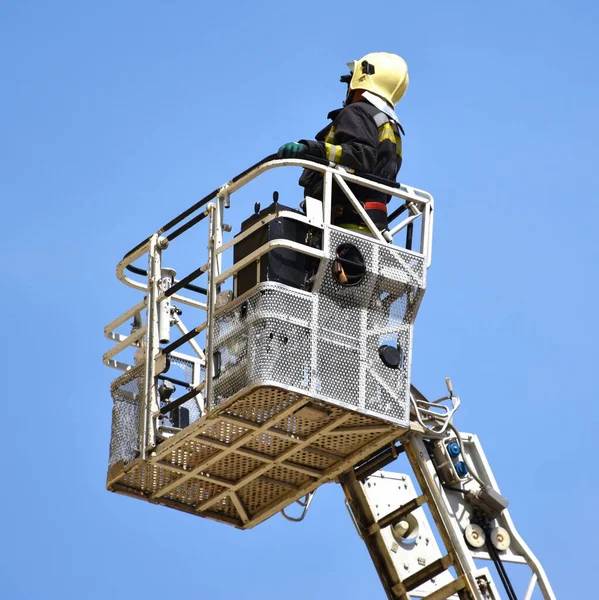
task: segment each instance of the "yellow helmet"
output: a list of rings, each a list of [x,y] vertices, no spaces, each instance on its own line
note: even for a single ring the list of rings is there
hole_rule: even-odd
[[[395,54],[380,52],[368,54],[358,61],[349,64],[352,74],[349,86],[350,90],[367,90],[381,97],[393,106],[399,102],[406,92],[409,83],[408,68],[406,62],[399,56]]]

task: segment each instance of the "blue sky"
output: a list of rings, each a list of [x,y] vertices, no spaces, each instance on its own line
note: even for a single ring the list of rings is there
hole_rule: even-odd
[[[151,595],[226,598],[385,598],[375,573],[345,511],[339,486],[328,485],[318,492],[306,522],[295,526],[277,516],[249,533],[105,492],[104,487],[110,429],[110,380],[117,373],[102,366],[103,326],[137,300],[113,277],[116,263],[128,249],[197,199],[290,140],[313,136],[326,122],[326,112],[340,105],[344,90],[338,79],[348,61],[378,50],[400,53],[408,61],[412,84],[397,110],[406,130],[401,181],[429,190],[436,198],[433,266],[415,330],[413,381],[429,396],[442,395],[444,377],[450,375],[463,403],[455,421],[462,430],[478,432],[520,532],[544,564],[559,598],[590,597],[582,570],[599,568],[595,544],[599,484],[595,478],[597,303],[597,154],[599,87],[596,80],[598,11],[596,3],[554,1],[366,4],[350,0],[342,4],[157,1],[52,2],[0,1],[0,194],[3,228],[2,286],[4,397],[3,543],[0,552],[0,596],[13,599],[134,598]],[[293,205],[301,199],[292,174],[281,200]]]

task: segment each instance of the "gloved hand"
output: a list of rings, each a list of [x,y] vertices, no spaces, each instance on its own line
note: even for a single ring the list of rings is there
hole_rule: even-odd
[[[298,158],[302,156],[308,150],[308,146],[304,144],[296,142],[289,142],[280,147],[277,154],[278,158]]]

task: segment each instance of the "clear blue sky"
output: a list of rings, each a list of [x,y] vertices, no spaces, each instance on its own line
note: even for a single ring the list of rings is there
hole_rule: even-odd
[[[328,485],[318,493],[306,522],[294,526],[277,516],[249,533],[104,492],[111,414],[109,382],[116,373],[102,366],[103,326],[132,304],[132,295],[114,278],[114,268],[123,253],[188,205],[285,142],[315,135],[342,98],[344,63],[371,51],[394,51],[407,58],[411,87],[397,110],[406,130],[401,181],[429,190],[437,201],[434,258],[427,292],[415,328],[414,383],[431,396],[443,393],[443,377],[450,375],[463,401],[456,425],[480,435],[519,530],[543,562],[560,599],[595,597],[580,569],[597,569],[597,351],[597,152],[599,92],[596,3],[562,1],[330,3],[315,2],[63,1],[0,1],[0,195],[3,236],[1,261],[4,407],[0,597],[16,600],[166,597],[384,599],[376,575],[344,509],[340,487]],[[301,199],[292,185],[284,198],[290,204]]]

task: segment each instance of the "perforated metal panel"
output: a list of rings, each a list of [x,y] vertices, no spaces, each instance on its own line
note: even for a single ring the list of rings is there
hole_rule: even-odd
[[[135,460],[129,464],[117,463],[109,470],[108,489],[244,528],[252,527],[336,476],[367,456],[399,437],[404,430],[386,422],[274,387],[259,387],[226,402],[156,448],[155,455],[148,461]]]
[[[144,388],[145,365],[141,364],[131,369],[113,381],[111,385],[111,393],[113,400],[112,425],[109,461],[109,468],[120,461],[130,462],[139,456],[140,404]],[[194,363],[174,356],[170,358],[171,366],[170,374],[192,385]],[[200,411],[195,399],[191,399],[181,406],[188,410],[190,424],[200,418]],[[166,424],[171,424],[167,419]]]
[[[140,394],[143,394],[144,384],[144,365],[140,365],[123,374],[111,383],[111,393],[113,400],[112,423],[109,462],[109,467],[120,461],[128,462],[138,457],[139,443],[139,420]]]
[[[169,357],[170,367],[168,371],[168,375],[184,381],[190,385],[187,389],[191,389],[193,382],[194,370],[195,366],[193,362],[177,356],[170,355]],[[198,401],[194,398],[181,405],[181,408],[186,409],[188,412],[189,422],[191,423],[199,419],[201,413],[198,405]],[[170,424],[170,420],[166,420],[165,424]]]
[[[221,357],[221,371],[214,384],[212,406],[217,406],[242,390],[257,385],[272,383],[330,403],[389,420],[403,426],[408,425],[412,327],[424,291],[426,270],[423,257],[331,226],[326,259],[322,261],[313,291],[307,292],[272,282],[260,283],[254,291],[231,304],[216,319],[214,347]],[[358,285],[342,286],[332,274],[337,247],[348,242],[358,248],[364,258],[366,273]],[[379,349],[383,344],[401,348],[403,360],[398,370],[386,366],[379,356]]]

